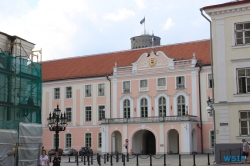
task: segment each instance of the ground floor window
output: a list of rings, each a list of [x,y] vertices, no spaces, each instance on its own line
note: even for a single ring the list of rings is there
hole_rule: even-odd
[[[239,120],[240,126],[240,135],[250,135],[250,111],[241,111],[239,112],[240,122]]]
[[[102,146],[102,134],[100,133],[98,133],[98,147],[101,148]]]
[[[87,147],[91,147],[91,133],[86,133],[85,136],[85,146]]]
[[[66,148],[71,148],[71,134],[66,134]]]

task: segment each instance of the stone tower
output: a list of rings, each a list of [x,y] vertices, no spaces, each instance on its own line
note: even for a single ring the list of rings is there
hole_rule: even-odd
[[[148,47],[152,47],[152,35],[146,34],[142,34],[144,35],[136,36],[135,36],[130,39],[131,41],[131,49],[143,48]],[[162,38],[155,36],[154,35],[155,40],[154,41],[154,46],[159,46],[160,44],[160,39]]]

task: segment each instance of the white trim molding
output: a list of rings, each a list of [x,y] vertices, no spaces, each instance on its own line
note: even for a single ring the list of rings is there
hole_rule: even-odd
[[[152,113],[151,104],[151,97],[146,94],[142,94],[138,96],[137,99],[137,107],[136,111],[137,113],[137,117],[141,117],[140,102],[142,98],[146,98],[147,99],[148,107],[148,117],[151,117],[151,111]]]
[[[123,103],[127,98],[130,102],[130,116],[132,119],[133,115],[134,108],[133,103],[133,98],[131,96],[127,95],[123,96],[120,100],[120,118],[124,118],[123,105]]]
[[[154,110],[155,112],[155,116],[159,116],[159,98],[161,97],[165,97],[166,101],[166,116],[170,116],[169,108],[170,108],[169,100],[169,96],[165,93],[158,93],[155,97],[155,106]]]

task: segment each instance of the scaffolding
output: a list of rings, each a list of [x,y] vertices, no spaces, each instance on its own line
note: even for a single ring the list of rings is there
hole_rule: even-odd
[[[35,123],[41,124],[41,113],[42,91],[42,76],[41,63],[33,61],[33,55],[27,55],[26,50],[22,47],[21,43],[12,43],[8,44],[12,51],[4,51],[0,49],[0,129],[13,129],[18,131],[19,125],[20,122]]]

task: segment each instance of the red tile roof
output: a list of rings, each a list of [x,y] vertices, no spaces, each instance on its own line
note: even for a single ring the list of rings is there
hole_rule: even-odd
[[[250,0],[239,0],[235,1],[229,2],[221,4],[220,4],[209,6],[203,7],[204,10],[209,9],[223,7],[231,6],[243,4],[248,3],[250,3]]]
[[[118,67],[123,66],[131,66],[133,62],[137,61],[138,58],[144,53],[150,53],[152,48],[142,48],[140,49],[128,50],[124,51],[107,53],[88,56],[84,56],[58,60],[46,61],[42,63],[43,81],[46,82],[51,81],[71,79],[82,78],[97,77],[104,76],[112,74],[115,61]],[[185,59],[191,59],[193,56],[193,52],[197,53],[196,54],[196,58],[201,61],[201,65],[210,65],[210,40],[200,40],[202,41],[197,41],[175,44],[155,47],[155,52],[159,51],[163,51],[168,57],[176,59],[182,58]]]

